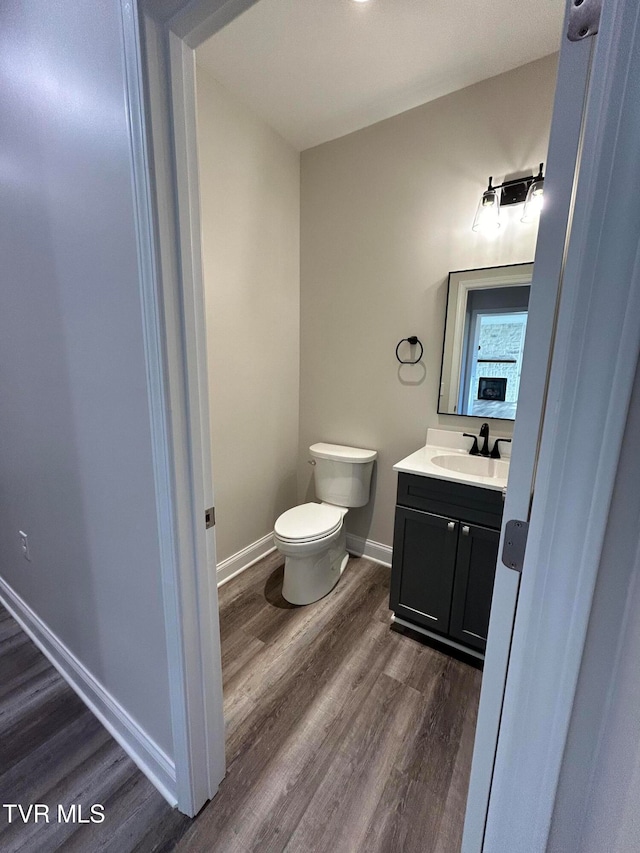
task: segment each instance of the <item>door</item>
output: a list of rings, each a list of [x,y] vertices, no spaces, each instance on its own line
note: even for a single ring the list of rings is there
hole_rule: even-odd
[[[545,178],[545,208],[540,221],[529,307],[527,335],[523,359],[517,417],[514,430],[510,471],[500,546],[504,537],[504,526],[509,519],[528,520],[535,485],[537,462],[548,389],[548,367],[552,356],[557,307],[561,291],[566,246],[570,230],[575,175],[583,130],[584,105],[588,86],[593,38],[571,43],[566,37],[569,10],[573,4],[567,3],[561,46],[558,75]],[[486,821],[494,768],[521,576],[498,560],[496,571],[483,678],[461,853],[480,853],[483,849]]]
[[[580,721],[582,743],[593,739],[592,757],[581,756],[582,780],[599,783],[597,754],[608,726],[604,721],[593,722],[593,705],[585,703],[578,689],[582,668],[593,642],[593,594],[601,576],[616,571],[608,537],[616,520],[611,514],[617,488],[624,479],[621,456],[640,351],[640,269],[638,253],[640,164],[636,149],[640,135],[640,6],[636,0],[604,0],[597,38],[587,38],[593,45],[593,59],[580,144],[582,153],[576,171],[575,206],[565,252],[562,290],[535,481],[529,529],[502,711],[484,842],[485,851],[526,849],[530,853],[579,853],[585,849],[581,833],[589,807],[588,786],[561,793],[557,784],[571,760],[575,734],[571,724]],[[550,831],[559,816],[574,828],[559,847]],[[616,540],[637,549],[637,530],[623,524],[616,529]],[[615,682],[606,684],[605,699],[610,703]],[[615,657],[600,663],[612,672]],[[625,849],[613,842],[611,851]]]
[[[449,630],[450,635],[459,641],[480,651],[485,652],[500,535],[499,531],[475,525],[460,524]]]

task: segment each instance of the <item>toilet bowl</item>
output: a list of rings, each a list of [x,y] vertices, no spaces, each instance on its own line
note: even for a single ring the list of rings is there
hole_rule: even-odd
[[[290,603],[301,605],[309,604],[327,595],[336,585],[347,565],[348,559],[344,518],[350,507],[368,503],[372,468],[377,452],[321,443],[310,446],[317,495],[322,501],[302,504],[286,511],[277,519],[274,529],[274,545],[286,557],[282,595]]]
[[[286,511],[276,521],[274,532],[274,542],[277,548],[286,557],[282,596],[292,604],[308,604],[321,598],[333,589],[347,564],[346,537],[343,518],[348,509],[317,503],[307,503]]]

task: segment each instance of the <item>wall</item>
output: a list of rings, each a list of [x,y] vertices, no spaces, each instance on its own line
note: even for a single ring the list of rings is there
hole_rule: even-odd
[[[477,430],[480,420],[436,414],[448,271],[532,261],[537,227],[519,223],[520,210],[505,210],[513,221],[492,240],[470,230],[478,201],[489,176],[499,177],[535,167],[545,159],[551,115],[557,61],[554,55],[513,70],[334,141],[303,152],[301,160],[301,366],[299,497],[311,496],[307,447],[320,440],[378,449],[379,455],[374,496],[369,506],[349,513],[346,527],[356,535],[391,545],[396,478],[391,465],[424,444],[426,428],[436,426]],[[423,365],[399,367],[393,352],[398,340],[417,333],[425,347]],[[509,421],[495,421],[491,428],[504,434],[512,433]]]
[[[197,67],[198,127],[205,298],[206,308],[211,435],[216,507],[216,551],[220,562],[272,532],[276,517],[297,502],[296,466],[298,442],[299,381],[299,275],[300,185],[299,154],[278,134],[220,86],[204,69]]]
[[[3,282],[0,294],[0,585],[18,595],[77,660],[167,754],[173,753],[156,510],[132,191],[130,138],[126,111],[120,7],[117,3],[88,4],[74,0],[51,0],[44,16],[39,5],[7,0],[0,13],[0,88],[3,93],[3,128],[0,155],[3,188],[0,203]],[[18,529],[29,535],[31,562],[21,555]]]

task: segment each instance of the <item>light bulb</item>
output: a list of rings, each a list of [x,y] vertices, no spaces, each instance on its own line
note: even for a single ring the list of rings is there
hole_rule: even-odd
[[[479,231],[486,234],[494,233],[500,228],[499,213],[500,204],[498,190],[492,187],[490,178],[488,189],[484,192],[479,204],[474,221],[472,231]]]
[[[525,223],[532,222],[538,217],[543,206],[544,182],[544,178],[536,178],[531,185],[528,190],[521,221]]]

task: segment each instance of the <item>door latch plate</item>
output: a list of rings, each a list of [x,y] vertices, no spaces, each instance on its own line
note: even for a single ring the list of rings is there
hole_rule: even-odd
[[[212,507],[205,510],[205,523],[206,529],[209,529],[215,525],[215,507]]]
[[[529,526],[528,522],[515,519],[507,522],[505,529],[505,533],[502,554],[501,558],[504,565],[508,568],[521,573],[523,565]]]
[[[575,42],[594,35],[598,32],[602,4],[602,0],[569,0],[570,6],[567,34],[568,39]]]

